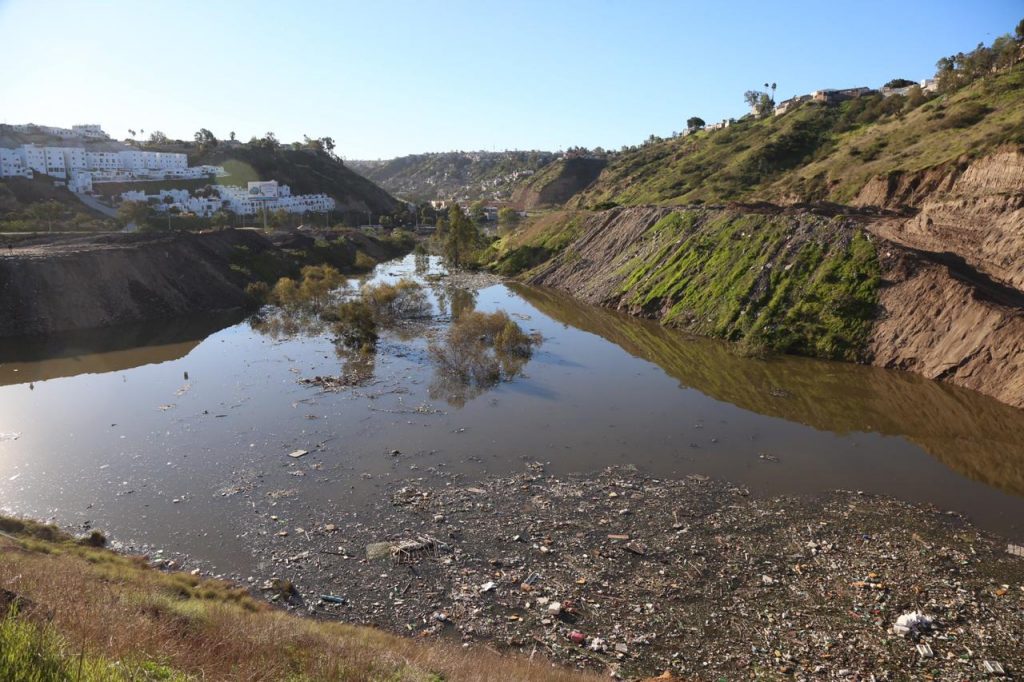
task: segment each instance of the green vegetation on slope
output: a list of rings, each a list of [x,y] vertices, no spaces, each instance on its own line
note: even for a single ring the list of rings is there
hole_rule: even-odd
[[[879,270],[874,247],[862,232],[845,228],[836,221],[794,222],[791,218],[752,214],[738,215],[727,213],[706,217],[702,212],[674,212],[657,222],[644,237],[655,250],[633,258],[619,270],[624,278],[620,289],[626,305],[657,314],[668,324],[685,327],[699,333],[775,350],[819,357],[852,360],[862,359],[876,308]]]
[[[491,244],[480,258],[482,264],[504,276],[515,276],[540,265],[559,253],[579,236],[583,221],[589,213],[581,211],[559,211],[545,214],[527,223],[523,228],[505,236]]]
[[[783,115],[760,119],[744,118],[730,127],[652,143],[614,156],[596,183],[571,201],[570,206],[593,207],[611,203],[626,205],[742,201],[850,201],[870,179],[895,171],[916,171],[965,158],[978,158],[1004,145],[1024,145],[1024,63],[977,80],[961,88],[932,98],[872,95],[829,107],[810,101]]]

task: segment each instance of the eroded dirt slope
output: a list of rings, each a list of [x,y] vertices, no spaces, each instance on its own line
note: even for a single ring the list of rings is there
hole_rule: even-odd
[[[231,254],[242,245],[254,253],[272,247],[268,241],[254,232],[230,230],[211,234],[135,235],[114,235],[17,246],[0,251],[0,336],[20,336],[90,328],[243,307],[247,304],[244,288],[247,279],[230,269]]]
[[[955,253],[971,265],[995,279],[1019,290],[1024,290],[1024,150],[1007,149],[970,163],[951,164],[919,173],[893,175],[871,181],[854,201],[861,206],[875,206],[913,213],[912,217],[883,220],[873,226],[873,231],[894,241],[925,251]]]
[[[871,357],[875,365],[912,371],[933,379],[944,380],[988,394],[1017,407],[1024,407],[1024,307],[1024,294],[985,280],[953,264],[937,263],[926,254],[913,253],[891,244],[882,255],[884,282],[879,294],[879,318],[874,327],[871,342]]]

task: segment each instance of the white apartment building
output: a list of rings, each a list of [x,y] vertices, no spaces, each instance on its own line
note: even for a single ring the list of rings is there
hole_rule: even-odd
[[[137,150],[129,150],[117,152],[119,159],[119,167],[130,171],[153,170],[183,170],[188,168],[187,155],[183,153],[167,153]]]
[[[17,149],[0,148],[0,177],[24,177],[30,179],[33,177],[33,170],[25,164],[22,156]]]
[[[163,211],[173,208],[205,217],[209,217],[223,208],[238,215],[256,215],[265,209],[269,211],[285,210],[290,213],[321,213],[333,210],[336,206],[335,200],[325,194],[292,195],[288,185],[278,185],[276,198],[267,200],[254,199],[249,193],[247,188],[229,185],[214,185],[213,189],[217,196],[196,197],[187,190],[161,190],[157,195],[148,195],[142,191],[129,191],[121,194],[122,201],[139,201],[151,203],[156,210]]]
[[[222,167],[208,165],[189,167],[186,153],[168,153],[137,150],[96,151],[84,147],[46,146],[24,144],[16,148],[3,148],[3,161],[0,165],[0,177],[20,176],[32,178],[34,173],[39,173],[63,180],[71,179],[74,191],[89,191],[93,182],[102,182],[171,179],[197,179],[228,174]]]

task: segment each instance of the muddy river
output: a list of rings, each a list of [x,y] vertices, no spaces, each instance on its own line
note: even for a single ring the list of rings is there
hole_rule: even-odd
[[[898,372],[797,358],[744,359],[719,342],[691,338],[649,323],[574,302],[560,293],[481,280],[457,287],[434,260],[411,257],[377,267],[374,279],[419,278],[427,284],[436,319],[383,334],[376,354],[362,361],[363,382],[331,393],[300,380],[338,374],[354,361],[338,352],[329,332],[235,317],[217,317],[0,345],[0,509],[77,528],[96,527],[130,548],[181,552],[211,569],[247,575],[262,568],[253,535],[283,496],[304,508],[309,522],[330,522],[335,516],[358,514],[399,480],[413,477],[428,485],[469,484],[483,476],[522,471],[526,462],[541,461],[552,474],[596,471],[610,465],[631,464],[659,478],[699,474],[731,480],[758,496],[856,489],[966,513],[978,526],[1024,540],[1024,413],[981,395]],[[544,338],[513,379],[490,386],[464,387],[441,375],[427,349],[443,332],[452,309],[504,310],[525,329]]]

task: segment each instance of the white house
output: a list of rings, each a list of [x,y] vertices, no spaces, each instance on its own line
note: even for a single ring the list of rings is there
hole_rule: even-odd
[[[76,136],[88,139],[109,139],[109,137],[102,129],[100,125],[96,124],[84,124],[80,125],[73,125],[71,130]]]

